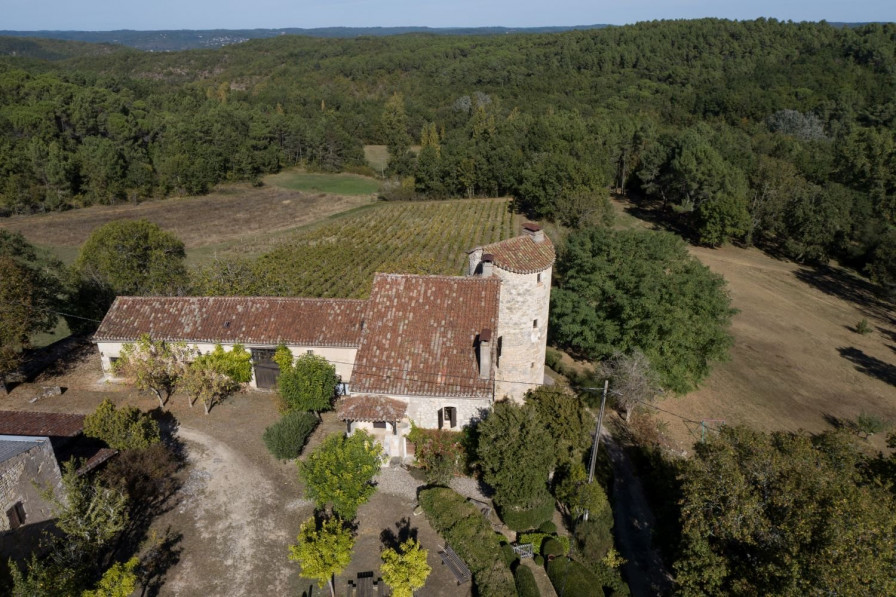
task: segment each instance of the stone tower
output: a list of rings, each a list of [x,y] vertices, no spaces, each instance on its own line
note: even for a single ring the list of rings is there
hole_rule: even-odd
[[[521,236],[473,249],[469,254],[468,275],[487,277],[497,276],[501,281],[499,304],[498,328],[493,340],[496,344],[494,369],[495,375],[495,399],[509,398],[521,402],[527,391],[543,383],[552,269],[555,259],[554,245],[537,224],[525,223]]]

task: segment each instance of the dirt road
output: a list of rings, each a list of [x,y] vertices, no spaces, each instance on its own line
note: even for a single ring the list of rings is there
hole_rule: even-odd
[[[181,426],[177,435],[187,443],[189,474],[182,490],[176,512],[193,520],[196,543],[203,545],[201,550],[184,549],[180,561],[163,589],[165,595],[287,595],[290,574],[295,572],[286,558],[285,548],[294,538],[295,529],[277,525],[277,511],[285,507],[294,510],[306,505],[300,501],[287,504],[279,503],[273,482],[240,453],[209,435],[189,427]],[[281,566],[271,566],[268,553],[278,553]],[[197,560],[197,552],[201,552],[201,565]]]
[[[601,438],[608,451],[614,475],[613,486],[614,533],[618,550],[627,562],[622,568],[633,597],[650,597],[669,594],[672,588],[672,579],[666,570],[658,552],[652,545],[652,531],[655,525],[655,520],[646,498],[642,484],[634,472],[632,464],[622,448],[605,428]]]

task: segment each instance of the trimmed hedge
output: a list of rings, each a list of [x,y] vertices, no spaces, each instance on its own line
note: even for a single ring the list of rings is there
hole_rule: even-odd
[[[589,596],[598,594],[597,592],[602,585],[597,577],[582,565],[568,558],[556,558],[548,563],[547,568],[548,575],[557,593],[570,596]]]
[[[318,425],[319,420],[317,416],[310,412],[302,411],[292,411],[287,413],[277,422],[267,428],[263,435],[263,441],[272,455],[281,460],[288,460],[297,458],[301,453],[308,438]]]
[[[534,553],[541,555],[547,555],[545,552],[545,545],[549,539],[559,543],[563,547],[562,555],[568,554],[570,550],[570,537],[538,532],[533,533],[523,533],[518,536],[517,541],[520,544],[531,543],[533,546]]]
[[[502,521],[511,529],[515,531],[524,531],[538,528],[541,525],[552,518],[555,508],[555,503],[554,498],[545,492],[546,495],[539,504],[532,508],[526,509],[519,509],[512,507],[507,507],[500,504],[496,504],[498,513]]]
[[[482,597],[513,597],[516,593],[513,576],[505,560],[500,540],[476,507],[466,501],[463,497],[449,488],[436,487],[420,491],[419,502],[433,528],[441,535],[466,564],[472,572],[478,595]]]
[[[625,597],[630,595],[629,589],[617,571],[611,569],[602,564],[595,565],[594,570],[590,570],[578,562],[565,557],[559,557],[550,561],[547,566],[547,573],[557,593],[572,596],[605,595],[609,597]],[[597,587],[603,587],[603,592],[596,593]]]
[[[542,533],[548,534],[552,534],[556,533],[557,529],[556,524],[549,520],[543,523],[538,527],[538,531]]]
[[[519,565],[514,572],[514,579],[517,592],[520,597],[540,597],[540,592],[533,573],[531,569],[524,565]]]

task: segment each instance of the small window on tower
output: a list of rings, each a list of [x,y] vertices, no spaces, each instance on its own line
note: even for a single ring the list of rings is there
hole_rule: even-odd
[[[539,320],[535,319],[533,321],[533,328],[537,328],[538,326],[538,321]]]
[[[542,275],[543,274],[539,273],[537,275],[537,283],[540,284],[541,284],[542,280]]]
[[[17,502],[10,508],[6,512],[9,524],[9,528],[12,530],[19,528],[25,524],[26,515],[23,506],[21,502]]]

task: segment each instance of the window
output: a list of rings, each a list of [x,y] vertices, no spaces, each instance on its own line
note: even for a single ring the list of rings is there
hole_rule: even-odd
[[[535,319],[533,321],[533,328],[537,328],[538,326],[538,321],[539,320]]]
[[[23,506],[21,502],[18,502],[6,511],[9,523],[9,528],[12,530],[19,528],[25,524],[26,515]]]
[[[541,284],[542,280],[542,275],[541,273],[537,273],[537,284]]]
[[[438,429],[449,428],[455,428],[457,425],[457,415],[455,407],[444,407],[438,411]]]
[[[311,349],[310,349],[306,351],[308,355],[313,355],[314,353],[315,352]]]
[[[373,422],[373,428],[376,429],[386,429],[387,427],[387,423],[383,421],[377,421]]]

